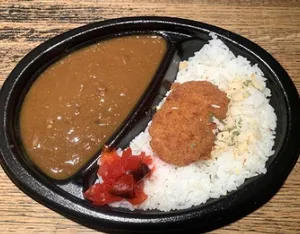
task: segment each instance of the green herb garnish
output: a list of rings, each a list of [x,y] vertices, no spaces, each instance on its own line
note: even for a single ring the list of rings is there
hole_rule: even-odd
[[[191,143],[190,148],[193,149],[196,147],[196,143]]]
[[[209,121],[210,123],[213,122],[213,118],[215,117],[213,113],[209,112]]]
[[[249,86],[249,84],[253,81],[249,80],[247,80],[243,82],[243,85],[247,87]]]

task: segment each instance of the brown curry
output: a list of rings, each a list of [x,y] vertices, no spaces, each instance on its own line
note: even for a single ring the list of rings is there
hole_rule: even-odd
[[[106,40],[74,52],[47,68],[33,84],[26,96],[21,108],[20,119],[20,131],[23,144],[28,156],[38,168],[53,179],[66,179],[79,170],[105,143],[125,119],[138,101],[151,81],[166,51],[166,42],[162,37],[146,35],[135,35]]]

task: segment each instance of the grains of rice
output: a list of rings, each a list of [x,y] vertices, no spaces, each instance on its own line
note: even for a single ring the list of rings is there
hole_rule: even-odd
[[[222,122],[214,118],[213,120],[217,125],[215,146],[211,154],[212,158],[206,161],[201,161],[182,167],[167,164],[154,155],[149,144],[151,137],[148,132],[148,128],[137,136],[129,145],[135,154],[143,151],[152,156],[155,166],[155,170],[151,178],[145,182],[145,191],[148,197],[144,203],[138,206],[133,206],[125,201],[110,204],[115,207],[125,207],[131,209],[157,209],[163,211],[188,208],[205,202],[210,198],[219,198],[243,184],[246,179],[266,172],[265,164],[269,156],[273,154],[272,148],[274,144],[276,122],[277,118],[272,107],[269,103],[270,91],[266,86],[264,74],[257,65],[253,65],[244,57],[234,55],[224,43],[212,34],[212,39],[189,59],[182,62],[175,82],[182,83],[193,80],[210,82],[226,93],[230,100],[227,118]]]

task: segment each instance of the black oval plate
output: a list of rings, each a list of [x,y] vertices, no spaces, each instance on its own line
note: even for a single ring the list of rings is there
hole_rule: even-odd
[[[274,58],[259,46],[240,36],[220,28],[198,22],[176,18],[156,17],[134,17],[110,20],[91,24],[67,32],[47,41],[32,51],[19,63],[6,80],[1,90],[0,96],[1,116],[0,114],[1,165],[12,181],[24,192],[37,201],[69,218],[89,227],[108,232],[136,232],[150,233],[159,232],[170,233],[187,231],[200,232],[208,231],[220,227],[236,220],[250,213],[268,201],[280,188],[298,159],[300,150],[299,140],[300,134],[300,103],[297,90],[286,72]],[[107,207],[98,207],[83,199],[82,192],[87,186],[93,182],[92,176],[95,172],[97,156],[92,159],[86,166],[74,176],[62,182],[52,180],[45,176],[25,158],[18,134],[18,116],[19,108],[26,93],[32,83],[39,73],[56,60],[80,47],[98,41],[113,37],[135,33],[154,33],[164,36],[168,42],[168,51],[151,85],[127,120],[111,140],[111,144],[126,146],[130,140],[144,128],[146,123],[152,117],[151,106],[159,102],[167,90],[170,82],[174,79],[178,68],[178,62],[191,56],[210,40],[209,32],[213,32],[237,55],[241,55],[248,58],[252,64],[257,63],[268,79],[266,84],[272,93],[271,104],[274,108],[278,119],[274,150],[274,154],[267,162],[267,173],[248,180],[236,190],[218,199],[211,199],[205,204],[188,209],[168,212],[138,210],[134,211]]]

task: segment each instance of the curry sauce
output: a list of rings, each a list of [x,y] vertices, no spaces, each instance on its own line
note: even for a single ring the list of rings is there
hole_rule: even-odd
[[[164,38],[158,36],[144,35],[135,35],[106,40],[81,49],[70,54],[47,68],[35,81],[27,94],[21,107],[20,120],[20,131],[22,142],[30,160],[48,176],[55,179],[66,179],[79,170],[100,149],[126,118],[147,88],[159,66],[166,51],[166,42]]]

